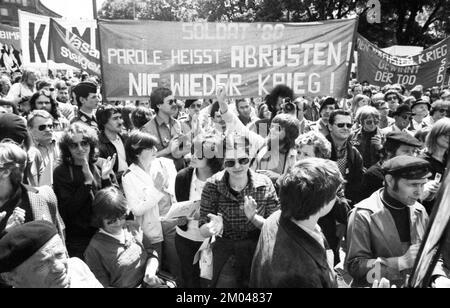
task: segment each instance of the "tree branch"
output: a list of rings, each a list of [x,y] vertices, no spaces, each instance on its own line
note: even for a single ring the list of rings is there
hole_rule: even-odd
[[[444,0],[440,0],[431,14],[428,19],[425,23],[421,30],[422,33],[424,33],[433,22],[436,21],[437,17],[436,19],[435,16],[441,7],[442,7]]]

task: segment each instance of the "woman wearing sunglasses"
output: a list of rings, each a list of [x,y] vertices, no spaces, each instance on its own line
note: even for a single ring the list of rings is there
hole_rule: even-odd
[[[67,240],[66,245],[70,256],[82,259],[85,250],[96,230],[91,226],[92,218],[92,203],[96,192],[104,188],[117,183],[114,177],[113,167],[115,163],[116,157],[111,157],[106,160],[96,158],[96,146],[98,143],[97,134],[94,130],[83,123],[79,122],[73,124],[66,130],[61,138],[60,143],[61,158],[62,162],[55,170],[53,175],[55,192],[58,199],[58,203],[61,215],[66,225],[66,230]]]
[[[200,232],[206,238],[213,236],[219,236],[213,247],[213,276],[210,287],[225,288],[248,288],[252,260],[261,230],[266,218],[279,209],[279,201],[274,187],[270,179],[264,175],[253,172],[250,168],[251,157],[250,152],[250,146],[248,138],[239,135],[229,134],[223,143],[224,163],[225,171],[218,173],[208,180],[203,190],[201,201],[200,220]]]
[[[175,189],[176,197],[178,202],[191,201],[200,201],[204,187],[208,179],[223,169],[223,159],[215,157],[217,145],[221,145],[221,140],[211,135],[199,135],[194,139],[191,151],[191,158],[190,167],[184,169],[178,173],[175,184]],[[188,217],[188,221],[187,225],[177,227],[177,233],[175,242],[181,266],[182,284],[183,288],[201,288],[199,263],[193,265],[194,257],[205,239],[200,233],[199,226],[200,210],[192,217]]]
[[[106,288],[135,288],[146,285],[150,287],[160,285],[159,280],[156,275],[159,266],[158,255],[154,252],[147,253],[142,243],[143,237],[142,230],[138,223],[126,220],[129,213],[127,201],[123,195],[117,188],[109,187],[98,192],[93,202],[93,218],[94,224],[98,229],[86,250],[85,255],[86,263],[99,281]]]
[[[356,120],[359,124],[360,128],[353,132],[351,139],[351,143],[356,147],[362,156],[364,165],[364,167],[368,169],[379,161],[380,157],[380,152],[383,146],[382,141],[383,137],[380,128],[379,130],[380,114],[376,108],[370,106],[366,106],[359,109],[356,115]]]

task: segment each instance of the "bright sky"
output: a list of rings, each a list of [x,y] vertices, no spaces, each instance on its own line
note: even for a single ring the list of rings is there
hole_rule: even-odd
[[[92,4],[92,0],[41,0],[42,3],[50,9],[68,19],[81,19],[79,18],[88,19],[92,19],[93,17]],[[97,9],[100,9],[102,5],[105,0],[97,0]]]

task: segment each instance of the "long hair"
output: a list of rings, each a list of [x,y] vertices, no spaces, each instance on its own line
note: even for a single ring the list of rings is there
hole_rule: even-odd
[[[74,164],[73,159],[69,147],[73,143],[73,139],[76,134],[81,134],[84,140],[88,141],[90,147],[89,160],[89,164],[93,164],[97,161],[96,154],[96,148],[98,143],[98,139],[96,131],[84,123],[82,122],[76,122],[66,129],[61,138],[59,146],[60,146],[62,163],[69,166]]]
[[[448,134],[450,134],[450,118],[443,118],[435,123],[433,127],[428,135],[426,139],[426,146],[429,153],[433,154],[436,152],[437,148],[437,140],[440,136]]]
[[[28,160],[27,153],[17,145],[11,142],[4,142],[0,144],[0,171],[5,170],[10,171],[10,180],[14,187],[20,184],[23,178],[24,173],[26,166]]]
[[[36,103],[36,102],[40,96],[44,96],[50,99],[51,107],[51,108],[50,112],[49,112],[56,121],[60,118],[60,114],[57,108],[57,104],[55,100],[53,99],[51,95],[47,95],[42,91],[35,93],[30,99],[30,103],[31,111],[37,110]]]

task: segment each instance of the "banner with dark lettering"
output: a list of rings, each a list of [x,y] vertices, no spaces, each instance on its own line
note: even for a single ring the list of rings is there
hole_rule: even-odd
[[[383,86],[387,84],[403,84],[407,89],[411,89],[420,84],[426,88],[445,85],[445,80],[446,70],[450,60],[448,51],[450,42],[450,37],[425,50],[419,55],[408,57],[398,57],[384,52],[376,46],[360,35],[359,34],[357,40],[358,60],[357,73],[359,81],[367,81],[371,84],[379,86]]]
[[[21,44],[23,55],[23,62],[24,66],[39,69],[51,68],[55,69],[68,67],[65,65],[59,65],[63,67],[56,65],[52,65],[50,68],[47,59],[48,53],[49,39],[50,17],[30,13],[19,10],[19,19]],[[97,43],[96,34],[97,24],[95,20],[76,20],[56,19],[62,26],[78,36],[95,48],[97,48]]]
[[[20,69],[22,61],[21,57],[20,44],[20,35],[19,28],[13,27],[6,25],[0,24],[0,71],[12,72],[18,69]]]
[[[315,96],[330,95],[338,98],[346,95],[357,25],[356,19],[308,23],[194,23],[147,21],[99,21],[103,76],[107,98],[111,100],[149,97],[153,89],[159,86],[171,88],[175,96],[181,98],[210,97],[215,96],[218,85],[227,86],[230,97],[265,97],[277,84],[285,84],[292,88],[297,96]]]
[[[48,59],[53,61],[56,63],[64,63],[71,66],[79,68],[81,70],[87,71],[91,75],[101,75],[100,64],[100,55],[99,51],[91,47],[90,45],[77,35],[71,32],[66,29],[52,18],[50,22],[48,55]]]

